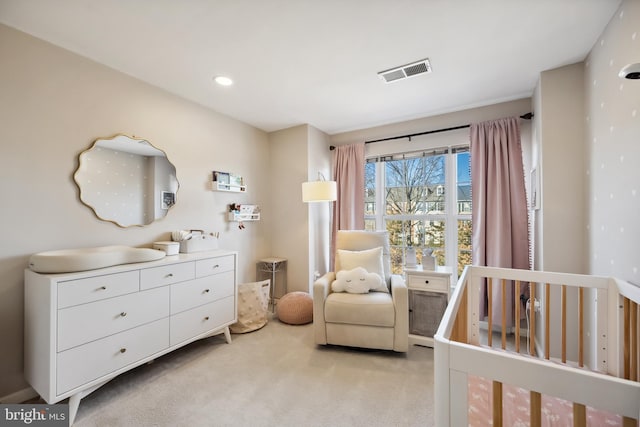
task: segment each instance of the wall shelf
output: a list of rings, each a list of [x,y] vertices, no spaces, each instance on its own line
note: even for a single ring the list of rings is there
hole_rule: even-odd
[[[246,186],[242,185],[238,185],[226,184],[215,181],[213,183],[213,187],[214,191],[231,192],[245,192],[246,190]]]
[[[260,213],[249,213],[233,212],[229,212],[228,216],[228,220],[232,222],[253,221],[259,221],[260,219]]]
[[[214,171],[213,170],[212,175],[213,191],[232,192],[238,192],[236,193],[246,192],[246,187],[244,184],[244,179],[240,176],[228,172]]]

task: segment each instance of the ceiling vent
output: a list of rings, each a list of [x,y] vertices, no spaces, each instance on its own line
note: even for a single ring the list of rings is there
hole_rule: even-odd
[[[430,73],[432,70],[431,65],[428,58],[422,60],[387,70],[378,73],[379,77],[387,83],[393,82],[411,77],[422,74]]]

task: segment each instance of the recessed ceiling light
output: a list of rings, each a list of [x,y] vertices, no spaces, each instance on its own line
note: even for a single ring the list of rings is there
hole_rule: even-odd
[[[214,81],[218,84],[222,86],[229,86],[233,84],[233,80],[228,77],[224,76],[218,76],[214,78]]]

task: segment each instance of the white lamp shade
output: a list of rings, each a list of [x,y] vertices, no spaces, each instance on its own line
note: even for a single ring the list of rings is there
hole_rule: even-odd
[[[335,181],[315,181],[311,182],[302,182],[302,192],[303,202],[316,202],[333,201],[337,200],[337,185]]]

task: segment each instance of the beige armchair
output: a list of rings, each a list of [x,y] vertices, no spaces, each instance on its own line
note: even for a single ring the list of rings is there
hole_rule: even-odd
[[[390,292],[374,292],[364,293],[332,292],[331,285],[336,277],[336,272],[330,272],[318,279],[313,285],[313,322],[315,343],[322,345],[331,344],[364,348],[385,349],[405,353],[408,349],[408,291],[403,277],[391,274],[389,244],[387,231],[372,232],[366,231],[338,231],[336,243],[335,271],[341,271],[339,251],[364,251],[382,247],[382,266],[386,285]],[[344,258],[346,252],[340,252]]]

